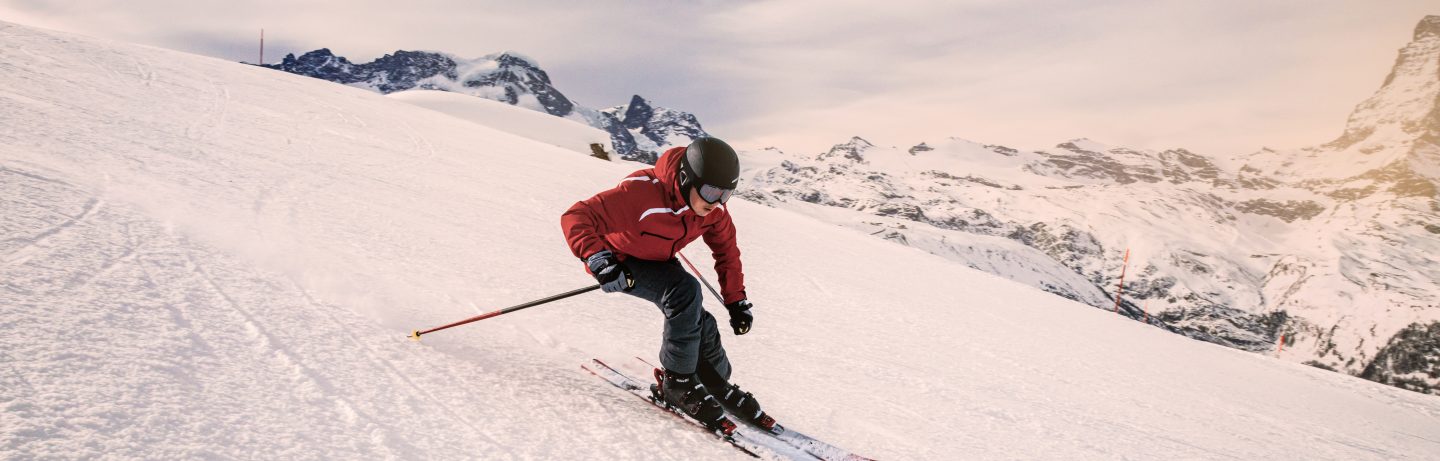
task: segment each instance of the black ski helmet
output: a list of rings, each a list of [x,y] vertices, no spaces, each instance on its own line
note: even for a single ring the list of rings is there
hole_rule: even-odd
[[[706,184],[724,189],[736,189],[740,173],[739,159],[733,148],[720,139],[709,136],[697,138],[687,147],[684,155],[681,159],[677,179],[684,200],[688,200],[691,190],[701,184]]]

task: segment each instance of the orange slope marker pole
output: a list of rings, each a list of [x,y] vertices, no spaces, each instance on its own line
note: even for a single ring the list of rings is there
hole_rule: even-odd
[[[1131,250],[1127,249],[1122,267],[1122,272],[1117,290],[1117,295],[1113,312],[1118,313],[1118,309],[1121,302],[1121,298],[1123,294],[1123,285],[1126,272],[1128,265],[1128,258]]]

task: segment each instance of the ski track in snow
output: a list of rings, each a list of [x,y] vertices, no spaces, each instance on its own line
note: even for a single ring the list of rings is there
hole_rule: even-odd
[[[742,459],[742,455],[582,372],[577,365],[591,358],[654,357],[662,316],[654,307],[621,295],[587,295],[407,341],[405,333],[592,283],[562,242],[557,218],[567,205],[614,184],[637,165],[610,163],[351,88],[238,64],[0,23],[0,226],[0,458],[531,459]],[[723,338],[740,383],[788,427],[877,459],[1265,459],[1436,459],[1440,453],[1440,400],[1178,337],[928,255],[790,212],[738,201],[732,204],[745,252],[748,289],[758,312],[753,333]],[[724,308],[706,300],[723,324]]]
[[[45,442],[55,429],[35,426],[55,416],[60,427],[76,424],[123,440],[133,431],[197,426],[215,437],[215,447],[234,439],[237,452],[180,451],[171,454],[181,457],[216,455],[244,457],[246,453],[274,450],[282,454],[288,448],[261,434],[293,432],[295,439],[351,438],[348,434],[361,434],[371,445],[350,446],[349,456],[397,457],[413,450],[415,435],[392,423],[405,420],[370,409],[383,395],[348,395],[334,383],[335,368],[312,369],[313,360],[348,348],[320,348],[278,331],[277,325],[302,325],[313,332],[345,338],[354,346],[353,333],[327,312],[330,320],[318,322],[309,314],[323,312],[324,306],[284,301],[305,296],[293,287],[281,287],[223,262],[212,267],[200,262],[226,259],[126,210],[99,207],[97,198],[84,198],[81,190],[52,191],[38,203],[5,202],[5,216],[44,215],[42,205],[58,198],[83,207],[84,213],[48,227],[41,221],[27,249],[31,257],[5,266],[6,291],[0,294],[3,305],[20,307],[23,318],[6,317],[6,373],[31,394],[68,380],[131,383],[136,394],[127,396],[123,385],[111,390],[70,385],[60,404],[43,393],[28,396],[51,405],[23,404],[6,408],[22,416],[6,433],[5,446],[35,447],[43,449],[12,454],[45,455]],[[253,373],[257,383],[283,383],[267,392],[281,407],[245,402],[231,406],[220,393],[232,383],[208,382],[207,375],[231,379],[234,369]],[[43,185],[42,176],[4,171],[6,197],[26,197],[17,187]],[[100,444],[94,454],[145,457],[159,440],[134,446]],[[176,410],[163,421],[133,420],[148,408],[178,401],[196,403],[195,407]],[[442,415],[447,410],[432,398],[415,398],[424,390],[411,384],[390,387],[387,392],[403,391],[393,398],[420,401]],[[312,422],[310,411],[284,417],[304,424],[270,421],[288,406],[313,409],[318,401],[327,414]],[[364,352],[366,367],[388,371],[357,375],[387,381],[403,377]],[[106,324],[133,326],[135,335],[108,345]],[[489,439],[481,444],[452,441],[476,451],[504,451]],[[57,307],[74,308],[67,317],[41,317]],[[224,416],[227,423],[256,422],[213,427],[212,416]],[[261,444],[247,447],[247,429]],[[248,299],[232,297],[227,291],[243,291]],[[171,401],[174,393],[194,395]],[[49,455],[72,453],[70,446]],[[53,342],[67,345],[46,352]],[[122,251],[112,256],[96,248]],[[262,410],[279,410],[268,416]]]

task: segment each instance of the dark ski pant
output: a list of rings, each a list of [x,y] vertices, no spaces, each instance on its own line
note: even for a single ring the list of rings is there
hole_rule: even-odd
[[[683,269],[678,260],[653,261],[631,258],[624,262],[634,276],[635,286],[628,294],[656,303],[665,317],[662,343],[659,359],[665,370],[685,374],[696,373],[708,387],[714,383],[727,383],[731,375],[731,366],[722,345],[715,318],[702,307],[703,295],[699,281]]]

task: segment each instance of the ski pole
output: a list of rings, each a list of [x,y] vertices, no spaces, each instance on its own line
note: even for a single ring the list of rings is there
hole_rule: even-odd
[[[724,305],[724,299],[717,291],[703,276],[689,260],[681,253],[677,253],[684,262],[704,285],[715,297],[720,302]]]
[[[470,318],[445,325],[425,330],[415,330],[409,336],[412,340],[419,341],[421,335],[426,334],[474,322],[547,303],[595,290],[601,288],[601,284],[594,285],[559,294],[514,306],[483,314]]]

